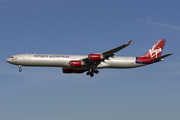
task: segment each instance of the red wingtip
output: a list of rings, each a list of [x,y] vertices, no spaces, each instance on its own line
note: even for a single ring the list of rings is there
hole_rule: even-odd
[[[131,40],[126,43],[127,45],[131,44],[132,40]]]

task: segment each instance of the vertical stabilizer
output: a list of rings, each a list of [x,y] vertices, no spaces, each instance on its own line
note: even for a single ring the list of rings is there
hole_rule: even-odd
[[[136,58],[136,63],[152,63],[152,61],[150,60],[160,57],[163,50],[164,45],[166,40],[159,40],[147,53],[142,56]]]

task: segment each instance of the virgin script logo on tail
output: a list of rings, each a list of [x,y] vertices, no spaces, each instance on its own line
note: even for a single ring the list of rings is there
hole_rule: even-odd
[[[155,49],[154,50],[155,44],[149,51],[151,57],[152,59],[155,55],[157,59],[158,56],[158,53],[162,52],[162,49],[161,48]]]

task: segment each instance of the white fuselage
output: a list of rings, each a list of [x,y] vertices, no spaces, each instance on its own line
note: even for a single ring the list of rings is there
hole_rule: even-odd
[[[65,55],[43,54],[18,54],[20,55],[15,55],[7,59],[6,61],[10,63],[15,65],[28,66],[32,66],[49,67],[67,67],[72,68],[69,63],[72,60],[79,60],[85,58],[89,57],[88,56],[78,55]],[[97,67],[98,69],[103,68],[131,68],[143,66],[148,64],[136,63],[136,57],[120,57],[116,56],[114,57],[112,59],[112,57],[107,60],[101,62]],[[90,69],[90,66],[85,66],[87,65],[80,67],[82,69]]]

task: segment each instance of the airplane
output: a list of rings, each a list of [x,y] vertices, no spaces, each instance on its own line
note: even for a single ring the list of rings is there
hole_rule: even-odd
[[[95,75],[93,74],[98,74],[99,70],[97,69],[110,68],[116,68],[120,69],[131,68],[139,67],[162,61],[167,57],[173,54],[173,53],[161,56],[166,39],[160,39],[147,53],[139,57],[130,57],[114,56],[117,52],[131,44],[132,40],[128,41],[127,43],[115,48],[105,52],[99,53],[90,54],[86,56],[84,55],[67,55],[47,54],[22,54],[14,55],[7,59],[6,60],[7,62],[11,64],[18,65],[20,73],[22,70],[21,66],[27,66],[48,67],[62,67],[62,72],[65,73],[76,73],[78,74],[86,72],[86,74],[92,77]]]

